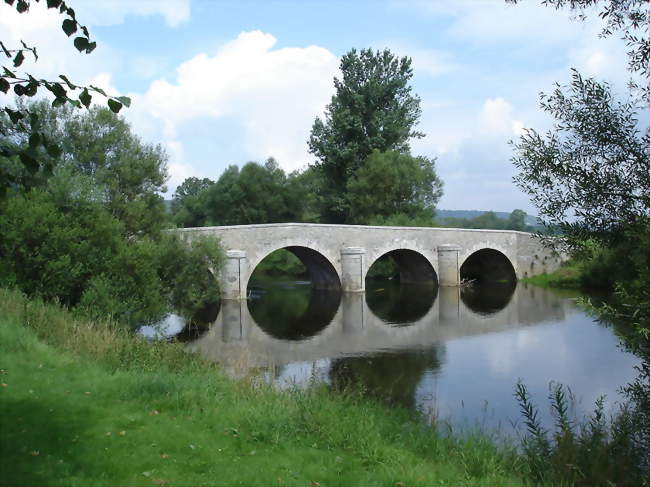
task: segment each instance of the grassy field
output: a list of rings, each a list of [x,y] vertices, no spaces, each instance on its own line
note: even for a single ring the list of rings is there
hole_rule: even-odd
[[[186,353],[179,344],[144,342],[111,323],[89,322],[55,306],[32,301],[13,291],[0,290],[0,431],[0,486],[237,486],[504,486],[527,485],[522,479],[524,465],[512,451],[497,451],[490,441],[480,436],[462,439],[444,439],[404,410],[390,409],[354,394],[338,395],[318,387],[305,391],[279,392],[267,386],[225,378],[218,368]]]

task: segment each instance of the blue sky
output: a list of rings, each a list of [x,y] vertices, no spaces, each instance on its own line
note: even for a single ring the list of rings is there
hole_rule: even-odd
[[[340,57],[351,48],[386,48],[413,59],[413,89],[422,99],[422,116],[419,128],[427,137],[413,142],[412,153],[437,158],[437,169],[445,184],[445,193],[438,207],[450,209],[491,209],[506,212],[518,207],[535,214],[527,197],[510,182],[514,172],[508,140],[515,139],[524,127],[546,130],[551,122],[538,108],[538,92],[552,90],[554,82],[568,82],[571,67],[610,82],[621,91],[627,79],[625,45],[618,38],[598,39],[600,24],[594,12],[586,24],[572,20],[567,12],[557,12],[531,0],[513,6],[501,0],[327,0],[248,0],[232,1],[210,0],[70,0],[81,23],[88,26],[99,47],[89,56],[79,55],[60,29],[61,17],[37,4],[28,15],[18,15],[5,5],[0,5],[0,40],[11,45],[22,39],[38,46],[41,60],[25,69],[40,76],[52,77],[67,72],[76,82],[97,84],[113,94],[131,95],[134,105],[123,113],[143,140],[164,145],[169,155],[169,194],[188,175],[217,179],[226,166],[275,157],[288,172],[314,162],[305,145],[314,117],[321,115],[332,94]]]

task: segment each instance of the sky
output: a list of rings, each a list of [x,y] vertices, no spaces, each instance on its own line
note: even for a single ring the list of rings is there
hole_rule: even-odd
[[[333,94],[340,58],[352,48],[388,49],[413,61],[412,89],[421,99],[422,116],[417,129],[427,135],[411,143],[413,154],[436,158],[436,168],[445,186],[438,208],[450,209],[510,211],[517,208],[536,214],[527,196],[514,185],[511,142],[528,127],[544,133],[553,123],[539,108],[539,93],[552,91],[556,82],[567,84],[573,68],[607,82],[622,94],[628,77],[624,43],[615,36],[603,39],[597,35],[602,27],[595,11],[589,11],[588,22],[578,22],[567,12],[544,7],[534,0],[522,0],[518,6],[495,0],[69,0],[80,23],[87,26],[98,46],[91,55],[80,55],[61,29],[62,16],[44,7],[45,0],[22,15],[3,3],[0,7],[0,41],[14,47],[22,40],[38,48],[39,60],[22,65],[27,72],[52,79],[64,72],[73,82],[98,85],[111,94],[131,96],[133,105],[122,112],[136,134],[146,143],[161,144],[169,155],[168,199],[181,181],[190,176],[217,179],[226,167],[274,157],[287,172],[305,168],[316,159],[308,153],[307,140],[315,118],[322,115]]]

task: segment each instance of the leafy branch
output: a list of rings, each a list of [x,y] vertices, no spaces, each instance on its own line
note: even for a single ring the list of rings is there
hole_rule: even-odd
[[[77,108],[89,107],[95,94],[107,98],[107,104],[112,112],[117,113],[125,106],[130,106],[131,100],[125,96],[109,96],[100,87],[78,85],[72,82],[64,75],[60,75],[58,80],[49,80],[37,78],[28,73],[20,73],[15,70],[21,66],[28,55],[32,55],[36,63],[39,58],[36,47],[31,47],[21,40],[21,48],[10,48],[0,41],[0,56],[4,56],[10,63],[0,66],[0,92],[7,94],[11,91],[18,97],[34,97],[42,87],[54,97],[52,105],[56,107],[69,104]],[[9,128],[0,122],[0,156],[7,157],[17,156],[29,173],[33,175],[41,168],[37,152],[39,147],[43,146],[51,157],[59,157],[61,149],[41,131],[38,115],[26,109],[5,107],[0,108],[14,125],[28,119],[33,131],[30,137],[28,147],[18,147],[11,143]],[[48,9],[54,9],[64,16],[61,27],[66,36],[71,37],[76,34],[73,41],[75,48],[81,53],[90,54],[96,47],[96,42],[92,41],[87,27],[78,22],[75,11],[62,0],[45,0]],[[13,176],[3,168],[0,168],[0,197],[15,181]],[[5,4],[15,8],[19,14],[28,13],[32,0],[4,0]],[[42,169],[48,170],[46,162]]]

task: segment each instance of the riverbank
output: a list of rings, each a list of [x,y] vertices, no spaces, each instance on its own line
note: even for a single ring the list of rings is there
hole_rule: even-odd
[[[306,391],[278,392],[268,386],[225,378],[218,368],[188,353],[178,343],[148,343],[110,322],[87,321],[55,306],[32,301],[13,291],[0,290],[0,351],[1,361],[0,416],[2,477],[6,485],[86,486],[91,485],[173,485],[177,486],[224,485],[354,486],[373,485],[400,486],[462,485],[467,486],[504,486],[527,485],[522,476],[524,465],[512,451],[499,450],[486,438],[449,439],[440,437],[404,410],[391,409],[354,394],[334,395],[317,386]]]
[[[580,289],[583,287],[582,282],[582,269],[579,263],[573,260],[565,263],[555,271],[551,273],[547,273],[521,279],[520,282],[546,288],[565,289]]]

